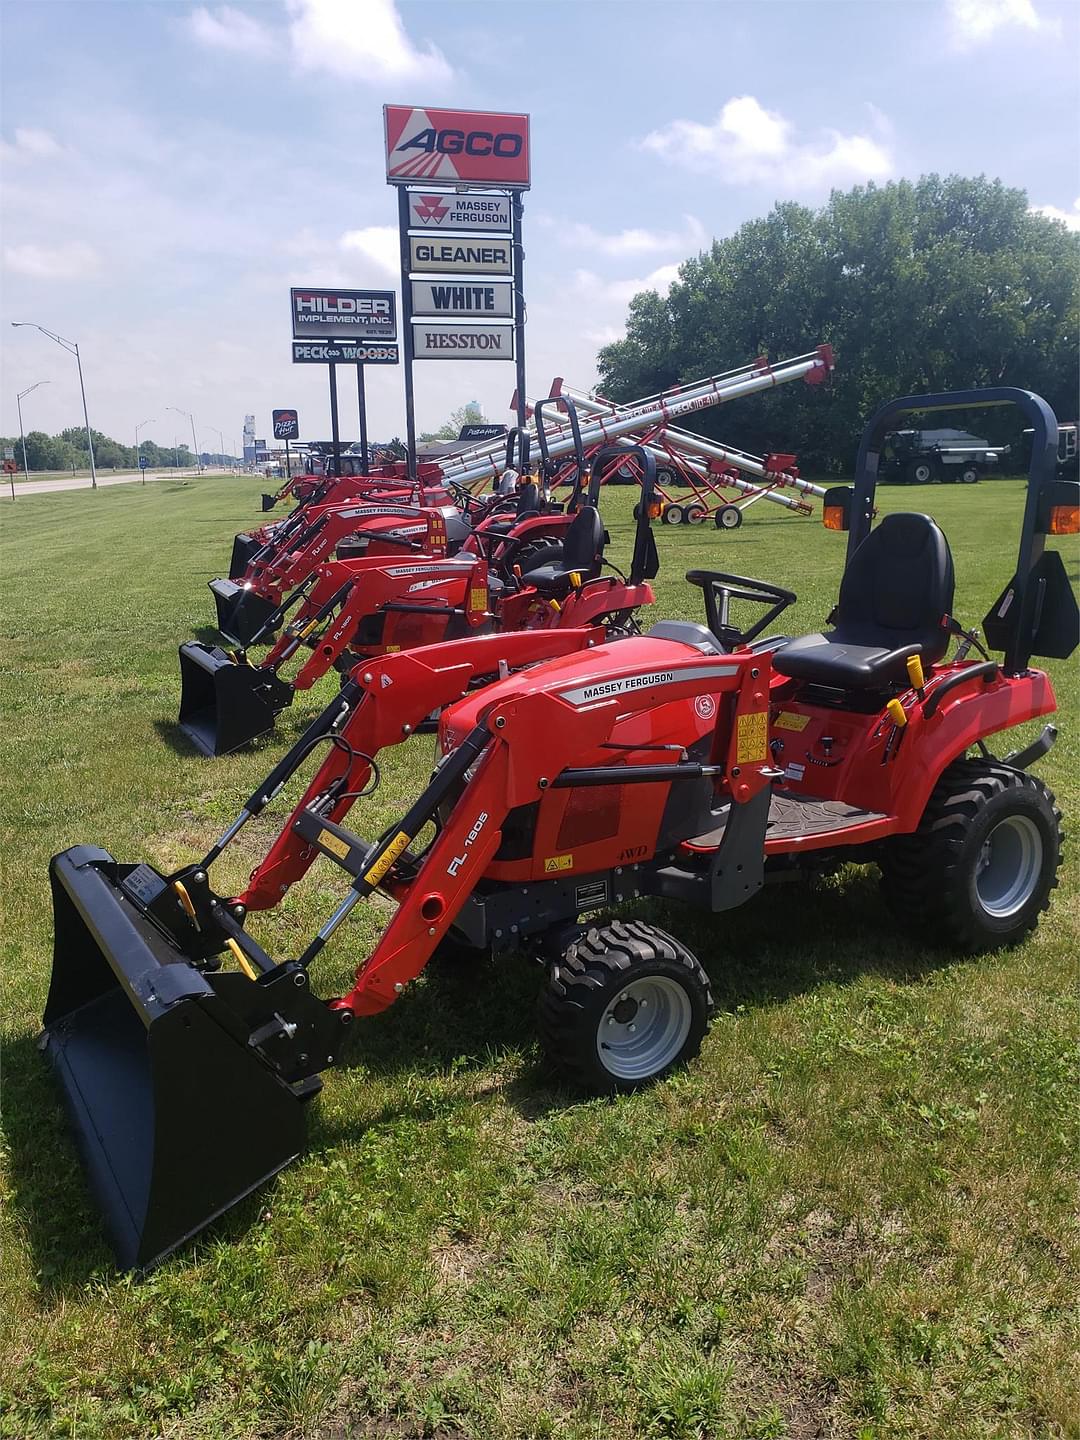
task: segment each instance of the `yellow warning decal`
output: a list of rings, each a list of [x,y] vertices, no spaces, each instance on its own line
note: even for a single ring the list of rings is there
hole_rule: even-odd
[[[547,857],[544,861],[544,873],[548,874],[555,873],[572,869],[573,865],[573,856],[568,854],[559,856]]]
[[[378,884],[409,843],[409,835],[401,830],[394,838],[381,856],[364,876],[365,882],[372,885]]]
[[[384,647],[386,653],[395,653],[400,652],[401,646],[397,644],[389,644]]]
[[[324,827],[319,834],[318,843],[323,847],[344,860],[350,852],[350,846],[346,841]]]
[[[806,728],[810,721],[810,715],[783,711],[778,714],[774,724],[775,728],[801,732]]]
[[[737,728],[737,744],[736,763],[741,764],[763,761],[767,756],[768,724],[768,712],[763,711],[743,714],[738,717]]]
[[[469,597],[469,603],[468,608],[473,611],[482,610],[486,608],[488,596],[486,588],[470,588]]]

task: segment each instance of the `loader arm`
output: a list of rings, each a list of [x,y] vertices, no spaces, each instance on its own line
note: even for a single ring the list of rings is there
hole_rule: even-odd
[[[320,803],[320,812],[333,822],[341,822],[370,778],[370,760],[381,750],[406,740],[431,713],[462,697],[472,685],[504,668],[509,672],[598,645],[604,637],[592,628],[564,629],[559,631],[475,637],[379,658],[359,667],[332,709],[344,703],[351,707],[334,731],[344,743],[331,748],[261,863],[252,871],[247,888],[233,901],[248,910],[265,910],[277,905],[288,888],[304,875],[320,851],[300,837],[296,827],[300,815]],[[275,778],[274,786],[263,785],[248,805],[257,814],[262,796],[279,783]]]
[[[358,967],[356,983],[347,995],[328,1002],[332,1009],[367,1016],[387,1008],[419,973],[469,898],[498,848],[507,814],[553,787],[677,780],[681,773],[700,777],[704,768],[693,764],[608,766],[600,772],[574,768],[580,756],[601,753],[615,722],[656,707],[655,684],[644,682],[639,665],[612,666],[601,684],[513,697],[493,702],[471,732],[441,761],[428,787],[405,816],[371,846],[343,827],[329,828],[323,816],[301,809],[292,825],[319,850],[355,876],[350,892],[298,962],[307,967],[357,902],[380,886],[392,894],[399,904],[370,956]],[[670,702],[707,696],[732,697],[734,708],[722,762],[710,770],[718,793],[740,809],[764,794],[774,775],[767,744],[769,661],[749,655],[703,667],[688,660],[653,676]],[[444,823],[408,879],[394,870],[412,842],[456,786],[462,786]],[[751,837],[757,855],[763,852],[768,805],[756,809],[761,834]]]

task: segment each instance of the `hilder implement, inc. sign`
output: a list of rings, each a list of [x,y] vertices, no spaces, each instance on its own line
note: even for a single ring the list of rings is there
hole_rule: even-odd
[[[448,280],[444,281],[411,281],[412,312],[414,316],[440,315],[506,318],[513,316],[511,281]]]
[[[413,321],[414,355],[418,359],[467,360],[510,360],[514,358],[513,341],[513,328],[508,326],[457,326],[437,322]]]
[[[399,364],[399,348],[397,344],[359,344],[324,342],[302,343],[294,341],[292,347],[292,363],[334,363]]]
[[[394,341],[398,338],[394,291],[367,291],[328,289],[309,287],[295,287],[290,290],[293,340]]]
[[[495,195],[462,195],[446,193],[436,194],[409,193],[409,226],[415,228],[490,233],[511,230],[510,202],[508,197]]]
[[[274,409],[272,413],[272,426],[274,438],[280,440],[295,440],[299,439],[298,416],[298,411],[290,409]]]
[[[530,185],[529,123],[528,115],[467,111],[455,111],[386,105],[384,113],[388,183],[415,184],[434,181],[478,187],[528,189]]]
[[[508,240],[476,239],[469,237],[426,238],[413,236],[409,238],[410,270],[421,272],[488,274],[510,274],[512,270],[512,243]]]

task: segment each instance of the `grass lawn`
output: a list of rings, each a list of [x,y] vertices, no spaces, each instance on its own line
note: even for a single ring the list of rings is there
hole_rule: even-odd
[[[533,1043],[532,1008],[541,975],[526,961],[433,970],[386,1015],[359,1022],[349,1066],[331,1073],[311,1113],[307,1156],[141,1283],[115,1275],[46,1066],[33,1048],[52,958],[46,865],[53,851],[85,841],[166,869],[199,856],[331,689],[301,697],[273,735],[245,754],[208,762],[176,738],[177,644],[213,618],[206,580],[226,568],[233,533],[257,518],[260,476],[179,481],[25,499],[3,511],[3,856],[2,1001],[4,1173],[0,1181],[0,1435],[95,1437],[567,1437],[1037,1437],[1077,1435],[1074,1004],[1077,904],[1074,850],[1050,912],[1029,943],[985,960],[960,959],[898,932],[879,899],[875,873],[851,867],[829,881],[771,888],[746,908],[711,919],[655,904],[643,910],[684,937],[706,965],[720,1010],[699,1062],[667,1083],[619,1102],[584,1101],[555,1083]],[[698,618],[700,594],[681,581],[690,566],[727,568],[792,586],[801,598],[785,629],[818,629],[836,596],[844,539],[761,503],[738,532],[661,528],[657,614]],[[957,559],[957,615],[976,624],[1013,568],[1023,495],[1020,481],[880,492],[882,509],[927,508],[943,522]],[[340,871],[319,865],[282,909],[251,926],[272,952],[295,954],[343,893]],[[1063,736],[1037,769],[1056,791],[1071,832],[1080,814],[1076,663],[1053,664]],[[370,835],[399,813],[430,768],[433,741],[393,751],[379,796],[354,811],[354,824]],[[321,993],[340,993],[380,921],[372,908],[338,932],[313,977]],[[630,556],[632,490],[604,493],[616,562]],[[220,874],[217,888],[240,882],[276,826],[268,816]]]

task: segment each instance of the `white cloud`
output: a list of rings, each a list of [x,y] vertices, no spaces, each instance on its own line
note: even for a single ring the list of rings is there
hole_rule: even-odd
[[[670,264],[659,267],[643,278],[611,280],[602,278],[590,270],[580,269],[574,273],[574,288],[597,305],[618,306],[625,307],[634,296],[643,290],[653,290],[663,294],[678,277],[679,264]]]
[[[1032,0],[948,0],[949,30],[953,48],[960,50],[970,50],[988,41],[1001,30],[1024,31],[1035,33],[1060,34],[1060,21],[1040,16]]]
[[[341,250],[359,252],[388,274],[397,275],[400,268],[400,241],[397,226],[371,226],[346,232],[340,237],[339,246]]]
[[[206,6],[197,7],[186,19],[194,39],[210,48],[250,55],[268,55],[275,49],[274,37],[269,29],[249,15],[226,4],[212,13]]]
[[[1064,223],[1069,230],[1080,231],[1080,196],[1074,202],[1072,210],[1065,210],[1052,205],[1035,206],[1031,208],[1033,213],[1037,213],[1054,220],[1058,220]]]
[[[660,231],[634,227],[611,233],[600,232],[589,224],[578,222],[562,223],[549,218],[542,222],[546,228],[555,230],[560,243],[615,258],[631,257],[653,253],[674,252],[685,254],[702,246],[707,238],[705,228],[697,218],[689,214],[684,216],[685,224],[683,231]]]
[[[289,20],[286,26],[271,26],[232,6],[198,7],[187,15],[187,27],[194,40],[212,49],[250,55],[285,53],[298,70],[321,76],[373,83],[392,81],[412,82],[439,87],[453,77],[452,67],[433,45],[417,46],[409,38],[393,0],[287,0]]]
[[[92,274],[100,267],[101,259],[94,247],[81,242],[73,241],[51,246],[28,243],[4,247],[3,255],[5,266],[15,273],[34,279],[79,279]]]
[[[732,183],[770,183],[795,191],[816,191],[836,185],[883,179],[893,172],[893,159],[886,146],[869,136],[826,130],[820,141],[805,143],[793,139],[792,123],[778,112],[767,110],[754,96],[742,96],[729,99],[711,123],[680,119],[648,134],[640,147],[695,173],[709,174]]]
[[[288,0],[292,18],[289,27],[294,59],[304,69],[361,81],[406,81],[437,85],[446,84],[454,75],[451,66],[433,44],[421,49],[409,39],[393,0]]]
[[[62,154],[64,148],[49,131],[32,128],[16,128],[13,142],[0,142],[0,151],[7,160],[23,160],[47,158]]]

